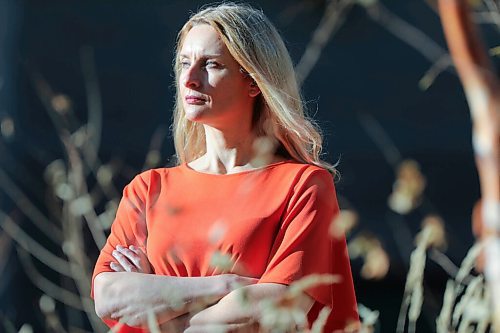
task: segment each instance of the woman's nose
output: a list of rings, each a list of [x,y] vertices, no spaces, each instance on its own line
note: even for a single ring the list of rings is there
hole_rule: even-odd
[[[187,87],[190,88],[196,88],[200,86],[200,73],[196,70],[195,66],[191,66],[191,67],[184,70],[183,84]]]

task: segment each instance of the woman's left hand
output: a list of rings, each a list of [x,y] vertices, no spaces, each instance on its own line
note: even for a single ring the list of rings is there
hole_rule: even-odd
[[[118,272],[136,272],[140,273],[151,274],[152,270],[151,265],[145,253],[138,246],[131,245],[127,248],[118,244],[112,254],[116,261],[110,263],[110,267],[113,271]]]

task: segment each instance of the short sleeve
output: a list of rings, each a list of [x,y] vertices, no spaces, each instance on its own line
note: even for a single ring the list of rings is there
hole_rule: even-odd
[[[303,277],[313,274],[331,274],[341,277],[341,282],[330,285],[320,285],[306,291],[316,302],[311,311],[318,312],[324,305],[328,306],[333,309],[327,324],[328,330],[343,329],[349,321],[358,321],[357,309],[345,237],[337,238],[331,237],[329,233],[330,225],[339,212],[333,180],[329,172],[323,169],[315,168],[304,173],[294,186],[272,249],[266,269],[258,283],[270,282],[274,283],[289,284]]]
[[[114,261],[112,254],[117,245],[128,246],[133,245],[143,249],[145,252],[146,246],[147,233],[146,218],[146,203],[149,184],[149,173],[146,172],[135,177],[123,190],[123,195],[117,210],[116,217],[112,224],[110,233],[104,246],[101,250],[95,266],[92,278],[92,292],[91,296],[93,297],[93,283],[94,279],[99,273],[106,272],[113,272],[109,265],[111,261]]]

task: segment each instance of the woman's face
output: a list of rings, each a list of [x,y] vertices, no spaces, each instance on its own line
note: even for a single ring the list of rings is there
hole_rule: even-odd
[[[258,94],[258,88],[251,85],[251,79],[244,76],[240,71],[240,66],[232,56],[214,28],[207,24],[195,25],[187,34],[178,55],[181,68],[178,84],[183,105],[187,118],[192,121],[196,121],[204,124],[222,129],[246,121],[252,121],[253,98]]]

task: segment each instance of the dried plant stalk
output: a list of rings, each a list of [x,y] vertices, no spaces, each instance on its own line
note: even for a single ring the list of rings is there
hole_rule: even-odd
[[[422,230],[415,236],[416,247],[413,251],[410,258],[410,267],[407,275],[403,299],[400,310],[397,326],[397,332],[405,332],[406,318],[408,315],[408,332],[416,332],[416,323],[420,315],[423,303],[423,285],[424,273],[426,262],[426,251],[430,248],[443,246],[445,244],[444,231],[444,222],[436,216],[431,215],[425,218],[422,224]]]
[[[451,320],[453,305],[455,301],[456,296],[455,291],[455,284],[452,280],[448,280],[447,284],[443,299],[443,305],[440,313],[436,321],[436,329],[437,333],[449,333],[449,327]]]
[[[310,331],[312,333],[321,333],[329,315],[331,313],[331,309],[327,307],[324,307],[320,312],[316,320],[313,324]]]
[[[465,92],[469,104],[473,126],[473,145],[480,182],[482,202],[480,238],[484,241],[485,276],[491,292],[494,309],[494,330],[500,333],[500,263],[498,259],[500,255],[500,176],[499,126],[500,94],[499,83],[496,77],[486,49],[481,41],[476,28],[472,21],[469,5],[466,0],[439,0],[439,11],[447,42]]]

